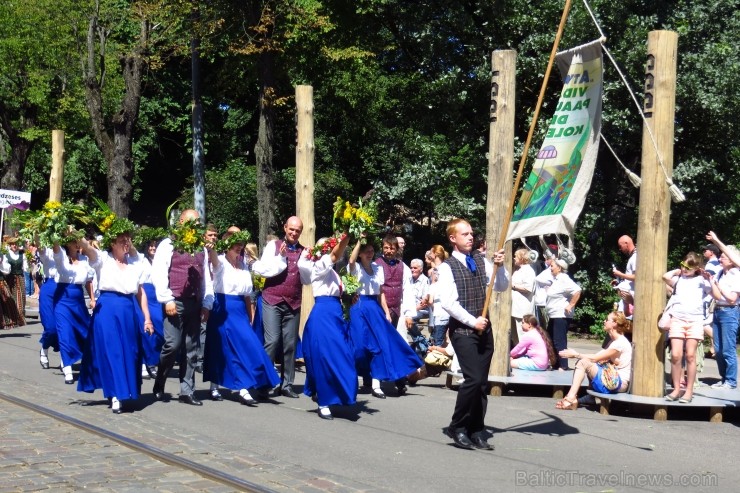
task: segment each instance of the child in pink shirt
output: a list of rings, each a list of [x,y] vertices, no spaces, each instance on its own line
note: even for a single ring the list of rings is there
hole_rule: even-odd
[[[540,371],[547,370],[550,365],[554,365],[556,360],[553,346],[547,334],[540,328],[537,320],[534,315],[529,314],[522,317],[522,324],[523,334],[518,344],[510,351],[511,360],[510,361],[511,367],[526,370]]]

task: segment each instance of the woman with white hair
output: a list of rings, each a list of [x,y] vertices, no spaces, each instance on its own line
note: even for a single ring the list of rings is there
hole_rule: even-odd
[[[573,315],[575,306],[581,296],[581,289],[567,273],[568,263],[559,258],[551,261],[550,270],[554,280],[547,290],[546,309],[549,317],[548,332],[558,353],[567,348],[567,333],[570,321]],[[557,367],[560,371],[568,370],[568,361],[567,357],[559,356]]]
[[[521,248],[514,252],[514,269],[511,280],[512,290],[512,307],[511,311],[512,321],[512,329],[515,329],[517,337],[516,342],[520,342],[524,334],[522,326],[522,318],[526,315],[534,312],[533,298],[535,287],[536,274],[534,270],[530,265],[529,250],[525,248]]]

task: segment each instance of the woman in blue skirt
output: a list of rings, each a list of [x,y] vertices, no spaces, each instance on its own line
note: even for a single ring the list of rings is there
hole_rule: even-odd
[[[67,242],[63,249],[58,243],[53,246],[55,264],[57,269],[56,286],[53,299],[54,315],[59,343],[61,364],[66,384],[73,384],[74,380],[71,365],[80,360],[87,340],[90,322],[90,317],[84,296],[84,287],[90,278],[90,266],[87,260],[79,255],[82,248],[91,255],[90,260],[95,260],[95,251],[84,238]]]
[[[159,240],[151,240],[142,245],[143,252],[135,252],[131,248],[130,257],[141,264],[142,274],[141,285],[146,295],[149,312],[154,331],[150,336],[142,335],[142,363],[141,374],[142,378],[156,378],[157,370],[162,346],[164,342],[163,321],[163,312],[162,305],[157,301],[154,286],[151,280],[151,265]],[[144,313],[137,308],[142,331],[144,327]]]
[[[415,352],[391,324],[391,317],[382,292],[384,277],[383,269],[373,261],[374,255],[374,246],[369,240],[363,245],[359,239],[349,258],[349,271],[359,280],[360,286],[358,291],[359,299],[350,309],[350,329],[354,346],[357,369],[367,368],[372,378],[372,395],[383,400],[386,397],[380,386],[380,381],[394,381],[400,396],[404,393],[406,376],[421,368],[424,364]]]
[[[304,395],[317,397],[319,417],[323,419],[333,419],[329,406],[334,405],[354,405],[358,388],[357,375],[348,325],[344,319],[340,299],[342,287],[340,277],[333,269],[334,263],[342,257],[349,241],[348,235],[344,234],[338,242],[335,238],[318,240],[316,247],[308,252],[309,257],[301,257],[298,263],[303,284],[311,282],[315,303],[306,322],[302,338],[302,345],[306,371],[306,382],[304,386]]]
[[[39,248],[40,261],[43,269],[43,281],[39,293],[39,317],[43,328],[43,332],[39,341],[41,344],[39,359],[40,364],[43,369],[49,369],[48,349],[51,348],[58,353],[59,349],[59,340],[56,325],[56,319],[54,313],[54,296],[57,286],[55,279],[57,272],[56,266],[54,260],[54,254],[52,248]]]
[[[136,308],[137,303],[144,315],[144,331],[149,337],[154,331],[145,293],[141,285],[143,274],[141,262],[129,263],[128,254],[131,247],[131,234],[135,225],[126,219],[116,218],[106,232],[101,245],[110,251],[97,251],[90,247],[83,251],[91,260],[98,277],[99,296],[93,313],[92,326],[83,357],[77,391],[92,392],[101,388],[105,397],[111,400],[112,412],[119,415],[122,411],[122,401],[139,399],[141,385],[141,344],[142,330]]]
[[[204,359],[203,380],[211,382],[211,399],[217,401],[223,400],[218,388],[220,386],[239,392],[238,400],[243,404],[252,406],[256,404],[248,389],[270,389],[279,384],[280,380],[270,359],[252,328],[254,310],[249,296],[252,291],[252,283],[251,274],[239,256],[249,236],[238,231],[224,240],[226,253],[218,256],[212,244],[207,245],[209,256],[213,271],[215,300],[207,323]]]

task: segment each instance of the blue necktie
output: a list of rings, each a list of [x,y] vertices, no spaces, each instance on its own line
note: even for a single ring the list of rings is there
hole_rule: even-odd
[[[474,273],[476,272],[476,266],[475,262],[473,258],[469,253],[467,256],[466,254],[466,264],[469,270]]]
[[[387,261],[387,263],[391,266],[395,266],[398,262],[399,261],[395,259],[392,259]]]
[[[298,246],[298,244],[292,244],[286,243],[287,249],[290,251],[296,251]]]

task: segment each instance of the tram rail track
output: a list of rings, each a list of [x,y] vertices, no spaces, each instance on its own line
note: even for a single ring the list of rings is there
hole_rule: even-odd
[[[130,438],[120,434],[80,420],[51,409],[0,391],[0,399],[7,402],[69,425],[86,432],[114,442],[122,446],[153,458],[161,462],[190,472],[204,478],[239,491],[259,493],[272,493],[276,491],[253,482],[248,481],[233,475],[173,454],[139,441]]]

